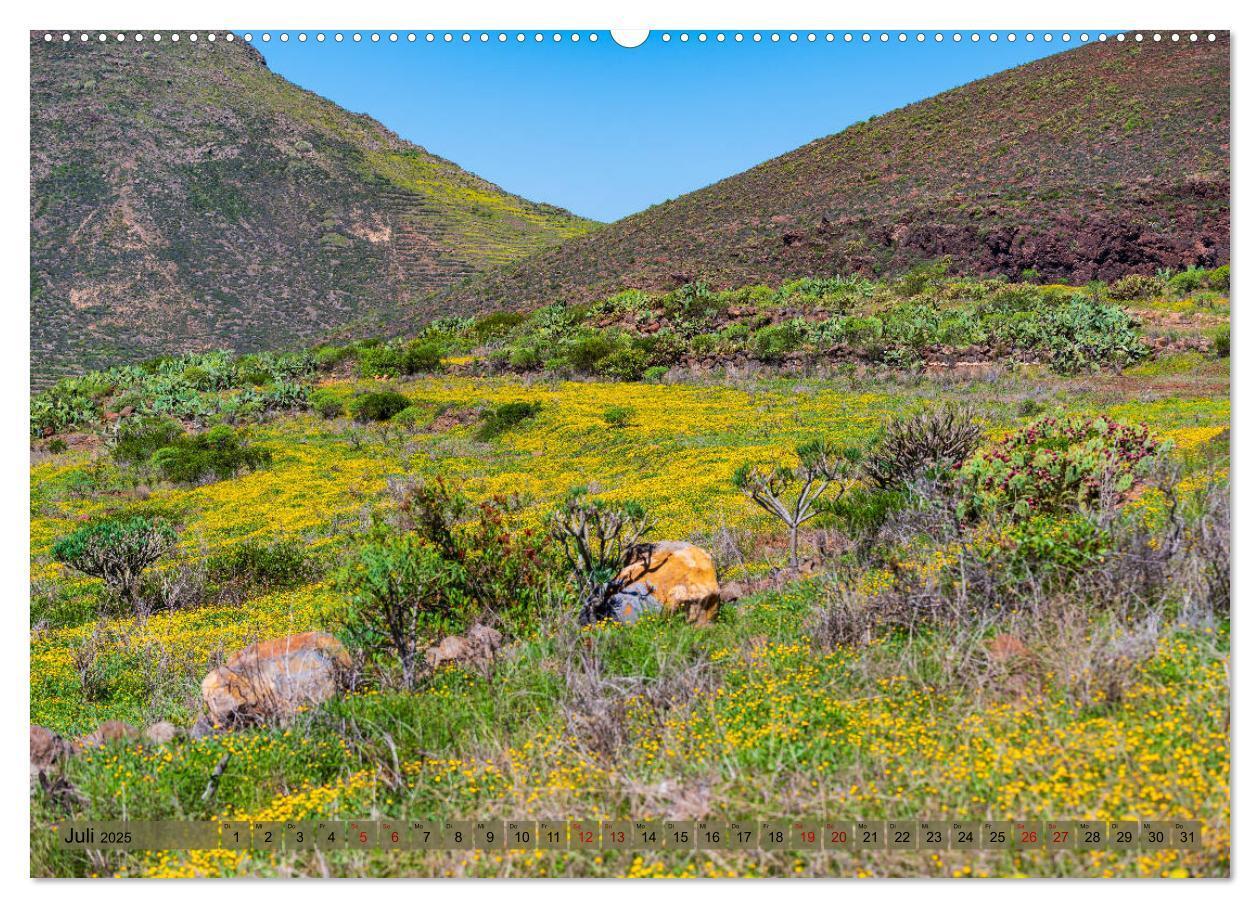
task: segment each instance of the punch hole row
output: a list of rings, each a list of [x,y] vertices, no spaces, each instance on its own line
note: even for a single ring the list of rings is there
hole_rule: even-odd
[[[661,32],[657,38],[663,43],[696,41],[703,44],[712,39],[720,44],[730,40],[739,43],[749,39],[756,44],[767,38],[773,44],[785,39],[790,43],[822,41],[832,43],[838,40],[845,42],[914,43],[972,42],[1007,43],[1040,41],[1047,43],[1057,40],[1067,43],[1078,40],[1082,43],[1115,41],[1124,42],[1128,37],[1123,34],[1072,34],[995,32],[983,33],[842,33],[749,33],[681,33]],[[599,42],[597,33],[513,33],[414,33],[378,33],[297,33],[293,36],[286,32],[276,34],[247,32],[242,35],[244,41],[269,43],[274,38],[283,43],[295,38],[300,44],[312,39],[317,43],[350,41],[360,43],[366,40],[372,43],[386,42],[465,43],[479,42],[562,43]],[[77,38],[81,44],[95,40],[100,43],[108,42],[145,41],[178,43],[182,39],[192,43],[202,40],[212,43],[220,39],[231,42],[237,39],[234,33],[215,34],[181,33],[74,33],[64,32],[59,35],[50,32],[43,35],[44,42],[61,41],[68,44]],[[1200,41],[1199,33],[1144,34],[1138,33],[1132,36],[1133,41]],[[1208,42],[1216,41],[1216,33],[1208,33],[1205,37]]]

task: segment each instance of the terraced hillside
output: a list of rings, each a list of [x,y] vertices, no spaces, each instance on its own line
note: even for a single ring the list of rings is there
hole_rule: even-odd
[[[164,352],[224,347],[246,351],[294,345],[373,311],[390,311],[476,271],[507,262],[588,229],[591,224],[565,211],[519,198],[403,140],[369,117],[350,113],[272,73],[259,53],[241,41],[188,43],[44,42],[40,33],[31,42],[31,290],[33,383],[39,387],[61,374]]]
[[[1044,279],[1085,281],[1187,266],[1213,267],[1229,262],[1229,37],[1221,33],[1214,42],[1107,42],[1065,52],[958,88],[831,135],[709,187],[642,212],[425,301],[417,318],[435,311],[589,301],[627,287],[658,290],[701,279],[716,287],[778,282],[805,275],[863,273],[877,275],[948,255],[959,272],[1017,277],[1032,268]]]

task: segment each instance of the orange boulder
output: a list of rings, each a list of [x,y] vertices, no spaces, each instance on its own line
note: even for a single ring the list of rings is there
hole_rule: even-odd
[[[648,596],[660,603],[661,611],[666,615],[681,613],[693,624],[707,624],[716,618],[721,604],[721,593],[712,559],[703,549],[689,543],[677,541],[652,543],[617,576],[623,585],[620,592],[634,596]]]
[[[352,664],[349,655],[342,644],[329,634],[313,631],[260,642],[235,653],[225,665],[209,673],[201,683],[202,697],[210,721],[217,725],[289,719],[302,709],[324,702],[338,690]]]

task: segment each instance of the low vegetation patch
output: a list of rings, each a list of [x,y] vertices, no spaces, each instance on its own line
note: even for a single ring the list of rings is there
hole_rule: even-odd
[[[411,405],[409,398],[396,391],[377,391],[363,394],[352,399],[349,405],[349,412],[358,422],[383,422],[391,419]]]
[[[525,421],[534,417],[542,410],[541,403],[526,401],[513,401],[490,408],[483,416],[481,424],[474,436],[481,441],[489,441],[513,429]]]
[[[170,482],[191,484],[209,480],[224,481],[245,471],[256,470],[270,465],[273,456],[268,449],[250,445],[229,426],[216,426],[203,433],[182,435],[169,444],[157,449],[152,455],[151,462],[162,477]]]

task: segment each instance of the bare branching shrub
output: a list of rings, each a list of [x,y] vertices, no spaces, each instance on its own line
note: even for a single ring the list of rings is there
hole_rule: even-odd
[[[870,594],[853,589],[851,584],[838,578],[825,586],[821,601],[808,626],[812,640],[821,648],[828,649],[843,645],[868,645],[882,634],[895,629],[912,633],[924,628],[935,627],[960,619],[964,612],[965,602],[949,594],[933,579],[914,572],[898,572],[890,585]]]
[[[748,530],[732,526],[726,522],[725,515],[719,515],[716,526],[712,529],[696,533],[687,540],[704,549],[712,556],[717,575],[720,579],[733,569],[743,567],[748,559],[748,553],[752,546],[752,533]]]
[[[864,473],[871,485],[879,489],[896,489],[924,475],[942,469],[957,469],[976,450],[981,438],[981,427],[971,406],[948,403],[942,406],[908,416],[895,418],[885,426],[881,437],[869,453],[864,464]]]
[[[868,646],[878,635],[881,623],[880,616],[875,608],[871,598],[853,589],[850,583],[842,580],[827,585],[818,605],[806,623],[806,630],[815,646],[824,651],[829,651],[841,646]]]
[[[1099,615],[1081,607],[1079,603],[1061,604],[1056,621],[1049,626],[1055,637],[1053,649],[1056,667],[1076,704],[1083,709],[1117,706],[1140,679],[1142,665],[1155,653],[1163,625],[1159,611],[1150,608],[1131,618],[1123,618],[1112,611]]]
[[[572,490],[564,503],[548,517],[549,535],[559,545],[582,605],[581,616],[584,622],[599,620],[610,615],[609,603],[621,587],[616,576],[642,549],[640,543],[653,525],[645,510],[635,502],[611,503],[592,498],[586,488]]]
[[[1228,485],[1212,485],[1191,501],[1181,489],[1183,474],[1179,465],[1166,460],[1158,463],[1148,479],[1149,490],[1160,495],[1161,505],[1156,511],[1158,519],[1149,522],[1129,514],[1122,518],[1096,511],[1089,516],[1107,530],[1111,549],[1099,563],[1073,577],[1072,589],[1085,600],[1114,607],[1127,603],[1143,603],[1168,609],[1187,609],[1214,614],[1228,614],[1230,596],[1230,510]]]
[[[576,646],[565,659],[564,677],[567,694],[563,710],[568,732],[596,753],[612,758],[623,752],[631,737],[627,710],[635,684],[633,679],[605,677],[601,658],[594,647]]]
[[[145,601],[145,612],[153,612],[182,609],[202,604],[206,600],[208,587],[208,577],[204,560],[182,561],[168,569],[152,571],[145,575],[140,591],[140,596]]]
[[[563,662],[566,688],[563,710],[568,731],[592,751],[611,759],[618,759],[635,737],[635,721],[660,728],[668,714],[684,708],[696,697],[713,690],[717,683],[717,674],[712,664],[703,658],[657,651],[658,662],[650,676],[608,675],[596,641],[569,628],[557,637],[557,650]]]
[[[773,467],[745,464],[737,470],[734,479],[736,485],[757,505],[786,524],[789,529],[789,568],[799,567],[798,544],[800,527],[824,511],[822,497],[833,484],[849,477],[851,461],[841,452],[825,440],[813,440],[797,449],[797,463],[795,467]]]
[[[97,626],[83,642],[73,648],[72,655],[72,667],[79,682],[82,695],[88,702],[98,702],[108,699],[112,688],[111,673],[106,657],[106,648],[102,642],[102,629]]]
[[[1191,548],[1187,559],[1186,572],[1195,595],[1211,613],[1222,615],[1229,615],[1231,603],[1231,518],[1229,489],[1227,485],[1214,485],[1205,492],[1202,515],[1194,522]]]

